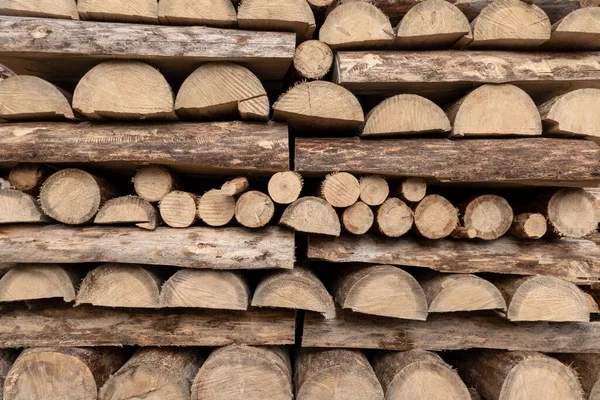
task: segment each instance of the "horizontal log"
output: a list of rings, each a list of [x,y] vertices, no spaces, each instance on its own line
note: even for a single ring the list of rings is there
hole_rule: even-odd
[[[426,177],[442,182],[457,182],[555,186],[597,186],[600,182],[600,147],[591,141],[550,138],[450,140],[446,139],[363,140],[355,138],[297,138],[295,149],[295,169],[301,173],[322,175],[330,171],[346,171],[358,174],[375,174],[395,176],[413,176]]]
[[[192,268],[227,269],[292,269],[294,262],[294,232],[276,227],[270,227],[255,231],[251,231],[241,228],[213,228],[199,227],[180,229],[160,227],[153,231],[144,230],[134,227],[72,227],[60,225],[37,226],[16,225],[0,227],[0,259],[7,263],[75,263],[108,262],[174,266]]]
[[[399,350],[420,349],[438,351],[477,348],[536,351],[561,353],[565,352],[600,353],[600,322],[577,323],[524,322],[517,324],[507,321],[496,315],[448,314],[431,314],[426,321],[415,321],[376,317],[338,310],[336,319],[325,319],[315,313],[306,313],[302,338],[302,347],[337,348],[353,348]]]
[[[113,124],[28,123],[0,125],[0,162],[78,163],[147,164],[169,164],[175,171],[185,173],[222,173],[234,174],[242,172],[270,174],[288,170],[289,161],[287,125],[272,123],[268,124],[239,122],[216,122],[212,123],[146,124],[139,125]]]
[[[224,311],[206,310],[173,310],[164,311],[124,309],[120,310],[89,306],[81,306],[74,308],[67,306],[44,306],[37,305],[29,309],[25,306],[6,306],[1,309],[0,324],[0,344],[1,348],[44,346],[120,346],[124,345],[147,346],[222,346],[234,343],[242,343],[250,345],[281,345],[294,343],[295,319],[294,312],[287,310]]]
[[[574,239],[525,241],[510,237],[503,237],[494,241],[470,241],[442,240],[434,241],[408,237],[397,239],[385,238],[372,235],[354,236],[349,235],[333,238],[313,235],[309,237],[308,258],[338,263],[362,263],[385,264],[428,268],[442,272],[455,273],[471,273],[486,272],[523,275],[546,275],[559,277],[572,282],[582,284],[600,282],[600,248],[591,241]]]

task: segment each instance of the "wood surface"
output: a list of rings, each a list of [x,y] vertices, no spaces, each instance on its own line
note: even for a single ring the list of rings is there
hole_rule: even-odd
[[[160,216],[164,223],[173,228],[186,228],[194,225],[197,219],[198,196],[192,193],[176,190],[166,195],[159,203]]]
[[[301,175],[292,171],[286,171],[282,172],[278,172],[271,176],[268,183],[268,191],[269,195],[275,203],[282,204],[290,204],[298,199],[304,186],[304,182]]]
[[[243,193],[237,200],[235,206],[235,219],[242,226],[253,229],[263,227],[269,223],[274,215],[275,209],[274,203],[268,195],[259,191],[253,190]]]
[[[600,130],[597,125],[600,118],[598,114],[593,112],[587,113],[585,111],[600,98],[600,89],[588,88],[590,89],[578,89],[553,98],[540,105],[539,108],[545,133],[550,134],[563,136],[584,137],[600,143]]]
[[[333,172],[327,175],[322,181],[320,190],[321,197],[325,199],[331,206],[338,208],[345,208],[351,206],[358,201],[361,191],[359,182],[357,178],[351,174],[346,172]]]
[[[410,230],[414,223],[413,211],[400,199],[393,197],[389,197],[377,208],[376,221],[377,232],[385,236],[396,238],[404,235]]]
[[[522,214],[515,215],[510,229],[510,233],[515,236],[524,239],[538,239],[544,236],[547,231],[547,221],[543,214],[537,213],[520,213]]]
[[[36,198],[29,194],[12,189],[0,189],[0,224],[27,223],[35,223],[50,222],[50,219],[44,214],[40,208]]]
[[[584,391],[587,396],[589,396],[589,400],[597,400],[600,395],[600,387],[599,383],[600,375],[600,354],[592,354],[574,353],[572,354],[554,354],[553,357],[557,358],[562,362],[574,369],[578,376]]]
[[[94,224],[109,225],[113,225],[134,224],[142,229],[154,230],[161,222],[156,208],[146,201],[137,196],[123,196],[107,200],[99,210],[94,219]]]
[[[334,53],[326,43],[318,40],[309,40],[300,44],[295,51],[293,62],[294,68],[299,77],[305,79],[323,79],[329,72],[333,66]]]
[[[236,9],[231,0],[165,0],[158,3],[158,17],[161,23],[167,25],[200,25],[224,28],[234,28],[237,24],[237,17]]]
[[[0,279],[0,302],[7,302],[39,299],[60,298],[66,302],[71,302],[75,300],[76,292],[79,287],[83,271],[77,271],[73,268],[52,264],[18,264],[4,273]]]
[[[235,214],[236,202],[234,197],[225,193],[221,190],[213,189],[205,193],[198,199],[197,212],[198,217],[205,223],[210,226],[223,226],[231,222]]]
[[[476,238],[487,240],[494,240],[504,235],[510,228],[513,223],[514,212],[511,206],[503,197],[490,194],[482,194],[467,201],[459,208],[462,220],[466,229],[474,229]]]
[[[428,305],[428,311],[431,313],[453,312],[483,310],[495,309],[502,310],[506,310],[506,303],[500,291],[490,282],[477,276],[470,274],[437,274],[419,282],[426,296]]]
[[[351,234],[360,235],[367,233],[373,226],[375,217],[372,209],[366,203],[359,201],[344,210],[341,217],[341,221],[344,229]]]
[[[600,8],[596,7],[588,7],[573,11],[563,18],[552,25],[552,34],[550,40],[544,44],[544,49],[561,50],[598,50],[600,46],[598,42],[600,39]]]
[[[220,191],[229,196],[233,196],[241,194],[249,189],[249,180],[245,177],[237,177],[233,179],[226,182],[221,186]],[[281,172],[284,173],[286,172]]]
[[[11,168],[8,179],[10,184],[14,189],[31,194],[39,194],[39,190],[44,181],[51,175],[52,171],[50,168],[44,165],[36,163],[20,163]]]
[[[77,7],[81,20],[86,20],[112,22],[138,23],[155,24],[159,24],[158,11],[158,2],[155,0],[136,0],[125,2],[118,0],[78,0]]]
[[[304,0],[280,0],[276,2],[269,0],[249,0],[240,3],[238,9],[238,26],[243,29],[256,30],[296,32],[298,42],[311,39],[316,28],[315,19],[312,11],[308,3]]]
[[[17,0],[2,0],[0,3],[0,15],[45,18],[76,19],[80,19],[77,10],[77,4],[75,0],[66,0],[52,1],[52,2],[44,0],[23,1]]]
[[[286,208],[281,217],[279,224],[300,232],[316,233],[326,235],[339,236],[341,232],[341,226],[339,218],[333,207],[325,200],[319,197],[308,196],[300,198]]]

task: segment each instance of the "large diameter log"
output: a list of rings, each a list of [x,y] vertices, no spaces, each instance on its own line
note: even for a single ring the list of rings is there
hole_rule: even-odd
[[[600,113],[593,112],[592,104],[596,104],[600,96],[600,89],[590,89],[578,89],[556,97],[540,105],[539,108],[545,132],[550,134],[554,134],[578,137],[585,137],[600,143],[600,129],[597,127],[600,122]]]
[[[513,211],[509,203],[501,196],[489,195],[481,195],[476,197],[467,203],[461,210],[461,215],[466,229],[475,229],[475,237],[485,240],[494,240],[504,235],[510,228],[513,222]]]
[[[468,311],[496,309],[501,310],[507,310],[506,302],[501,293],[491,282],[477,276],[470,274],[450,274],[446,275],[438,275],[420,282],[422,288],[427,299],[429,312],[434,313]]]
[[[26,264],[19,264],[5,273],[0,279],[0,302],[8,302],[38,299],[61,298],[66,302],[75,301],[76,291],[79,286],[81,278],[80,274],[75,273],[75,270],[58,265]]]
[[[597,400],[600,395],[600,386],[599,382],[600,378],[600,354],[592,354],[574,353],[572,354],[556,354],[552,356],[557,358],[562,362],[575,370],[585,393],[590,400]]]
[[[326,235],[339,236],[341,232],[341,227],[339,218],[334,209],[326,200],[317,197],[307,196],[297,200],[286,208],[280,220],[279,224],[290,228],[300,232],[316,233]]]
[[[158,2],[155,0],[135,0],[125,3],[118,0],[78,0],[77,6],[80,17],[83,20],[103,21],[112,22],[142,23],[155,24],[159,24],[158,13]]]
[[[415,231],[422,236],[429,239],[442,239],[453,233],[458,226],[459,219],[458,216],[458,211],[455,206],[442,196],[431,194],[424,197],[416,206],[414,210],[414,223]]]
[[[8,179],[9,179],[11,186],[18,190],[31,194],[38,194],[42,184],[51,174],[52,170],[48,167],[44,165],[36,163],[20,163],[11,168]]]
[[[40,209],[36,200],[33,196],[13,189],[0,189],[0,224],[25,223],[32,223],[49,222],[50,220]]]
[[[544,138],[455,140],[440,139],[364,140],[352,138],[297,138],[295,149],[295,168],[299,173],[324,175],[330,171],[341,170],[359,174],[377,174],[391,176],[426,176],[441,182],[478,182],[544,186],[569,186],[590,187],[600,185],[600,147],[591,141]],[[427,153],[427,158],[419,156]]]
[[[158,2],[158,17],[163,25],[198,25],[211,26],[223,28],[234,28],[237,24],[237,19],[236,10],[231,0],[203,0],[199,1],[195,0],[166,0]]]
[[[160,222],[157,210],[148,202],[137,196],[123,196],[108,200],[99,210],[94,220],[94,224],[134,224],[139,227],[144,229],[153,230],[158,226]]]
[[[564,237],[581,238],[591,234],[597,230],[598,212],[596,205],[596,199],[592,194],[583,189],[575,188],[564,188],[556,191],[550,196],[542,197],[538,206],[547,219],[549,229],[552,234]]]
[[[294,264],[294,232],[275,227],[268,227],[261,230],[251,232],[241,228],[204,228],[200,227],[183,229],[159,228],[153,231],[142,230],[134,227],[71,227],[55,225],[42,227],[28,226],[8,226],[0,229],[0,258],[5,262],[65,263],[109,262],[157,265],[169,265],[190,268],[233,269],[268,269],[277,268],[292,269]]]
[[[2,0],[0,3],[0,15],[27,17],[56,18],[65,19],[79,19],[77,8],[77,4],[75,0],[69,0],[49,1],[45,0],[25,1],[25,2],[17,0]]]
[[[544,44],[544,48],[564,50],[598,50],[600,47],[598,43],[600,39],[600,8],[594,7],[589,7],[576,10],[566,16],[552,25],[552,32],[550,40]]]
[[[312,11],[308,3],[304,0],[282,0],[277,2],[273,2],[269,0],[248,0],[241,3],[238,9],[238,26],[243,29],[277,31],[282,31],[295,32],[299,41],[311,39],[316,28],[315,19]]]
[[[334,56],[333,52],[327,44],[318,40],[310,40],[300,44],[295,51],[293,62],[294,68],[299,77],[306,79],[322,79],[328,74],[332,67]]]

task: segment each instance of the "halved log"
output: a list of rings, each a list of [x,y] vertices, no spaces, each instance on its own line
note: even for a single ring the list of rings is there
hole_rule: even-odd
[[[405,234],[413,227],[414,218],[412,210],[401,200],[397,198],[393,197],[389,198],[377,209],[376,220],[378,232],[386,236],[396,238]]]
[[[267,121],[269,117],[269,101],[265,90],[260,80],[249,69],[234,63],[214,62],[205,64],[194,71],[182,84],[177,95],[175,103],[175,110],[179,117],[189,119],[217,119],[239,117],[243,120],[254,120]]]
[[[250,191],[241,195],[237,200],[235,204],[235,218],[238,223],[247,228],[259,228],[268,224],[271,220],[275,211],[275,207],[273,202],[269,196],[259,191]]]
[[[334,172],[325,177],[321,184],[321,196],[330,204],[334,207],[341,208],[349,207],[358,201],[361,192],[359,180],[353,175],[346,172]]]
[[[158,17],[161,23],[167,25],[197,25],[212,26],[222,28],[233,28],[237,26],[237,19],[236,10],[231,0],[161,0],[158,4]]]
[[[28,194],[12,189],[0,189],[0,224],[27,223],[31,223],[50,222],[50,219],[41,211],[35,198]]]
[[[238,400],[262,400],[266,399],[279,400],[288,400],[292,398],[292,384],[290,360],[287,348],[281,347],[252,347],[244,345],[232,345],[214,350],[206,360],[200,369],[193,382],[191,393],[192,400],[215,400],[219,399]]]
[[[596,50],[600,49],[600,8],[596,7],[588,7],[575,10],[567,15],[562,19],[552,25],[552,31],[550,40],[544,44],[544,48],[549,48],[555,50]]]
[[[73,96],[73,109],[90,119],[99,120],[176,120],[174,109],[174,96],[171,88],[162,74],[155,68],[143,62],[130,60],[113,60],[103,62],[88,71],[78,83]]]
[[[391,24],[389,20],[377,7],[365,2],[347,2],[338,6],[331,12],[327,16],[319,32],[319,39],[327,44],[334,50],[347,49],[365,49],[377,47],[386,47],[392,45],[395,35]]]
[[[152,203],[160,201],[168,194],[179,186],[177,177],[166,167],[158,165],[149,165],[141,168],[137,171],[133,179],[134,187],[136,194],[145,200]]]
[[[359,182],[360,188],[360,200],[361,200],[368,205],[373,206],[381,205],[385,201],[389,194],[389,185],[384,177],[375,175],[361,177]]]
[[[33,76],[20,75],[9,77],[0,81],[0,119],[11,121],[34,121],[76,119],[70,104],[71,96],[52,84],[40,78]]]
[[[333,64],[334,54],[330,47],[324,42],[317,40],[309,40],[300,44],[295,51],[293,61],[294,69],[300,78],[309,79],[323,79],[329,72]]]
[[[467,202],[465,206],[461,207],[461,213],[465,228],[471,228],[475,229],[477,238],[485,240],[494,240],[504,235],[510,228],[513,222],[514,213],[511,206],[503,197],[488,194],[478,196]]]
[[[157,0],[130,0],[126,2],[118,0],[78,0],[77,5],[79,15],[82,20],[87,20],[111,22],[119,22],[157,24],[159,23],[158,12],[158,4]]]
[[[410,94],[401,94],[389,98],[381,102],[367,114],[365,124],[363,129],[361,135],[366,137],[375,136],[398,136],[431,133],[449,132],[451,128],[450,122],[442,109],[431,101],[421,96]]]
[[[414,210],[414,224],[416,232],[422,236],[429,239],[441,239],[450,235],[458,226],[459,218],[457,208],[445,198],[439,195],[433,194],[424,197],[417,205]]]
[[[89,272],[83,280],[76,299],[76,305],[89,304],[96,306],[110,307],[159,308],[159,293],[161,281],[154,273],[147,269],[137,265],[109,263],[101,265]]]
[[[440,274],[420,282],[428,302],[428,309],[430,313],[455,312],[464,311],[487,310],[493,309],[506,310],[506,303],[500,291],[490,282],[477,276],[470,274]]]
[[[341,232],[340,222],[338,216],[332,206],[325,200],[317,197],[307,196],[297,200],[286,208],[280,220],[279,224],[301,232],[316,233],[326,235],[339,236]]]
[[[466,386],[457,373],[435,353],[416,349],[403,352],[388,352],[376,355],[372,362],[374,371],[380,382],[384,391],[386,400],[419,399],[436,400],[471,400],[471,396]]]
[[[545,133],[579,137],[585,137],[600,143],[600,113],[595,112],[594,105],[600,101],[600,89],[587,88],[589,89],[578,89],[556,97],[540,105],[539,108]]]
[[[314,311],[322,314],[326,318],[335,318],[335,307],[333,299],[317,276],[307,268],[297,267],[292,270],[272,273],[261,280],[256,288],[253,296],[251,305],[254,307],[264,307],[287,308]]]
[[[229,196],[233,196],[238,195],[248,190],[249,186],[249,180],[245,177],[238,177],[224,183],[221,187],[221,192]]]
[[[198,200],[197,213],[198,217],[209,226],[223,226],[229,223],[234,217],[236,209],[236,203],[235,198],[222,192],[221,190],[214,189],[208,191]]]
[[[68,399],[97,400],[98,390],[125,361],[125,352],[116,348],[58,348],[40,347],[42,348],[31,348],[23,350],[11,368],[4,383],[4,400],[31,399]]]
[[[547,221],[543,214],[537,213],[523,213],[514,216],[513,222],[510,231],[510,233],[517,237],[524,239],[540,239],[547,233]]]
[[[60,0],[56,1],[42,0],[30,0],[26,1],[18,0],[0,0],[0,15],[28,17],[54,18],[69,19],[79,19],[77,8],[76,0]]]
[[[203,357],[199,353],[197,349],[188,349],[145,347],[137,350],[129,360],[114,374],[107,381],[100,390],[98,399],[102,400],[147,399],[152,398],[170,400],[189,398],[192,381],[203,361]]]
[[[160,201],[159,206],[160,215],[163,221],[169,226],[175,228],[184,228],[189,227],[195,223],[197,218],[197,211],[198,197],[194,194],[177,190],[171,192]]]
[[[361,400],[384,400],[384,394],[372,368],[364,354],[358,350],[351,350],[335,349],[331,350],[301,349],[296,359],[295,366],[295,387],[297,400],[353,399],[359,396]]]
[[[15,189],[31,194],[38,194],[41,186],[51,173],[51,169],[44,165],[36,163],[20,163],[11,168],[8,179],[9,179],[10,183]]]
[[[273,105],[273,119],[280,121],[285,121],[294,127],[327,130],[345,131],[354,132],[364,121],[364,114],[361,106],[357,99],[352,93],[340,86],[327,81],[313,81],[298,84],[282,95]]]
[[[589,400],[598,400],[600,397],[600,354],[593,354],[575,353],[573,354],[553,354],[552,356],[558,359],[569,367],[574,369],[578,377],[584,391]]]
[[[137,196],[123,196],[108,200],[99,210],[94,220],[94,224],[134,224],[139,227],[145,229],[152,230],[156,229],[160,222],[157,210],[147,201]]]
[[[344,309],[350,309],[355,312],[397,318],[425,321],[427,317],[427,299],[419,283],[408,273],[397,267],[385,265],[358,267],[354,269],[346,268],[336,283],[335,292],[336,302]]]
[[[81,277],[74,270],[66,268],[62,266],[53,264],[19,264],[5,273],[0,280],[0,302],[7,302],[38,299],[61,298],[66,302],[70,302],[76,299],[76,290],[79,286]]]
[[[168,279],[162,287],[160,294],[160,307],[176,307],[201,308],[232,310],[247,310],[250,296],[250,290],[244,277],[238,271],[226,271],[181,269]]]
[[[508,306],[505,316],[511,321],[552,321],[565,322],[569,321],[586,322],[590,321],[590,311],[587,299],[578,287],[571,283],[555,277],[543,276],[530,276],[528,277],[505,277],[496,279],[492,281],[503,295]]]
[[[538,207],[547,218],[549,230],[553,235],[576,238],[581,238],[591,234],[597,230],[598,212],[596,205],[596,200],[594,196],[586,190],[577,188],[564,188],[556,191],[550,196],[540,196]]]
[[[396,38],[394,42],[395,47],[414,49],[416,48],[428,50],[442,48],[449,48],[462,37],[471,35],[471,27],[466,17],[457,7],[446,1],[442,0],[425,0],[414,5],[404,16],[396,28]]]
[[[397,187],[394,194],[406,202],[411,203],[417,203],[421,201],[425,196],[427,192],[427,185],[426,181],[422,178],[416,177],[410,177],[403,180],[401,184]]]
[[[486,84],[468,93],[468,94],[446,108],[446,113],[453,126],[450,137],[497,136],[533,136],[542,134],[542,125],[540,115],[534,102],[523,90],[510,84],[492,85]]]
[[[268,183],[268,192],[271,198],[275,203],[282,204],[290,204],[297,200],[301,193],[304,183],[302,176],[299,173],[291,171],[286,171],[284,172],[279,172],[271,176]]]
[[[243,29],[296,32],[298,42],[311,39],[316,28],[315,19],[312,11],[306,0],[282,0],[275,2],[268,0],[244,0],[240,5],[238,9],[238,26]]]
[[[370,207],[362,201],[359,201],[344,210],[341,220],[344,228],[347,232],[357,235],[362,235],[369,231],[373,225],[374,221],[374,214]],[[387,222],[389,222],[389,218],[386,218]]]

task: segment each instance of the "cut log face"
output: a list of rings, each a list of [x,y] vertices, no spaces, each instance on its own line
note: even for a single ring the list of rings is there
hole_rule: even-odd
[[[590,312],[587,299],[579,288],[573,284],[554,277],[542,276],[532,276],[530,277],[514,277],[498,279],[493,281],[503,295],[508,306],[506,317],[512,321],[527,321],[588,322],[590,318]]]
[[[373,225],[374,221],[374,214],[370,207],[362,201],[358,201],[358,202],[344,210],[341,220],[346,231],[356,235],[361,235],[367,233]]]
[[[344,272],[336,284],[335,299],[342,308],[366,314],[425,321],[427,317],[427,301],[424,293],[418,282],[408,273],[397,267],[385,265],[361,267]]]
[[[377,7],[365,2],[347,2],[336,7],[333,11],[328,14],[326,19],[319,32],[319,40],[326,42],[333,50],[348,49],[365,49],[377,47],[384,47],[391,46],[395,36],[394,31],[388,18]]]
[[[439,195],[426,195],[423,199],[416,207],[414,211],[414,223],[417,233],[429,239],[440,239],[449,236],[458,226],[458,210],[446,199]]]
[[[300,44],[297,48],[294,55],[293,62],[294,67],[299,77],[307,79],[322,79],[328,74],[332,67],[334,58],[333,52],[327,44],[318,40],[310,40]]]
[[[238,199],[235,205],[235,217],[237,222],[243,226],[249,228],[259,228],[268,224],[271,220],[274,214],[275,208],[273,202],[269,196],[259,191],[250,191],[241,195]]]
[[[275,2],[268,0],[244,0],[239,6],[237,15],[239,28],[255,30],[284,31],[295,32],[299,41],[311,39],[314,33],[316,27],[314,15],[308,3],[304,0],[282,0]]]
[[[416,48],[425,49],[449,48],[462,37],[466,35],[471,35],[471,28],[469,22],[465,16],[457,7],[446,1],[442,0],[427,0],[417,3],[407,12],[398,25],[396,29],[396,38],[394,43],[395,47],[414,49]]]
[[[350,206],[358,201],[361,192],[359,180],[351,174],[344,172],[336,172],[326,176],[321,185],[321,196],[330,204],[334,207],[341,208],[349,207]]]
[[[107,201],[98,212],[94,220],[95,224],[134,224],[139,227],[145,229],[152,230],[156,229],[159,224],[159,218],[156,209],[148,202],[137,196],[121,196]]]
[[[493,284],[486,280],[471,274],[443,274],[420,282],[427,299],[430,313],[434,312],[438,313],[498,309],[499,310],[506,310],[506,303],[501,293]]]
[[[466,386],[457,373],[435,353],[422,350],[410,350],[403,352],[387,352],[375,357],[373,361],[373,369],[383,388],[387,400],[419,399],[436,400],[471,400],[471,396]]]
[[[553,357],[557,358],[562,362],[576,371],[586,395],[589,400],[596,400],[600,399],[600,354],[590,354],[576,353],[574,354],[553,354]]]
[[[513,222],[513,211],[509,203],[502,197],[495,195],[481,195],[468,202],[462,214],[465,228],[469,229],[471,228],[475,229],[477,238],[487,240],[491,240],[496,239],[504,235],[510,228]]]
[[[421,201],[425,197],[427,190],[427,184],[425,180],[421,178],[415,177],[411,177],[406,179],[405,179],[397,189],[397,195],[402,199],[407,202],[412,203],[417,203]]]
[[[359,182],[360,186],[360,200],[361,200],[368,205],[373,206],[381,205],[385,201],[389,194],[389,185],[384,177],[375,175],[361,177]]]
[[[8,302],[38,299],[61,298],[66,302],[70,302],[75,300],[75,292],[79,284],[78,276],[58,265],[21,264],[11,269],[3,275],[0,281],[0,302]]]
[[[211,26],[223,28],[234,28],[237,24],[237,19],[236,10],[231,0],[161,0],[158,4],[158,17],[161,23],[167,25],[198,25]]]
[[[462,98],[448,107],[446,112],[453,126],[450,137],[491,136],[533,136],[542,134],[542,125],[540,115],[535,104],[528,94],[518,87],[508,84],[494,85],[486,84],[472,91]]]
[[[249,186],[249,180],[245,177],[238,177],[224,183],[221,187],[221,192],[229,196],[233,196],[238,195],[248,190]]]
[[[86,20],[114,22],[128,22],[158,24],[158,4],[157,0],[130,0],[126,2],[118,0],[78,0],[77,7],[81,19]]]
[[[563,50],[596,50],[600,49],[600,8],[596,7],[587,7],[573,11],[557,22],[552,25],[552,32],[550,40],[544,44],[544,47]]]
[[[335,307],[334,302],[331,296],[327,291],[323,284],[310,270],[300,267],[293,268],[293,270],[273,273],[262,280],[257,286],[252,299],[252,307],[264,307],[287,308],[313,311],[323,314],[327,319],[335,317]]]
[[[583,189],[569,188],[559,190],[553,194],[547,204],[546,212],[549,225],[553,234],[566,237],[581,238],[591,234],[596,231],[598,218],[594,196]]]
[[[231,345],[213,351],[200,369],[194,380],[191,393],[192,400],[215,400],[219,399],[238,400],[262,400],[266,399],[279,400],[289,400],[292,396],[291,369],[289,357],[285,348],[253,347],[242,345]]]
[[[79,19],[77,8],[76,0],[60,0],[56,1],[44,0],[30,0],[26,1],[18,0],[0,0],[0,15],[30,17],[52,18],[69,19]]]
[[[172,120],[177,119],[173,109],[174,103],[174,96],[171,88],[161,73],[155,68],[142,62],[130,60],[110,60],[97,65],[84,75],[77,85],[73,97],[73,107],[76,111],[93,120]]]
[[[362,351],[337,349],[329,350],[301,349],[296,359],[295,370],[296,400],[322,400],[333,399],[340,400],[353,399],[358,397],[362,400],[384,400],[384,393],[372,368]]]
[[[50,222],[50,220],[40,209],[35,198],[28,194],[12,189],[0,189],[0,224],[25,223],[31,223]]]
[[[135,192],[143,199],[152,203],[160,201],[169,193],[177,187],[177,181],[175,176],[170,170],[165,167],[157,165],[152,165],[143,167],[137,171],[133,179]]]
[[[16,189],[31,194],[38,194],[41,186],[46,179],[51,175],[51,169],[41,164],[33,163],[20,163],[10,169],[9,178],[10,184]]]
[[[600,113],[595,112],[595,106],[600,100],[600,89],[590,89],[578,89],[556,97],[543,104],[539,107],[545,133],[581,137],[586,137],[600,143]]]
[[[234,197],[226,194],[219,190],[213,189],[204,194],[198,201],[197,213],[200,219],[208,225],[211,226],[223,226],[229,223],[234,217],[236,209],[236,202]]]
[[[169,226],[175,228],[185,228],[191,226],[196,222],[197,212],[197,205],[198,199],[196,195],[187,192],[179,191],[172,191],[160,201],[159,206],[160,214],[163,221]]]
[[[421,96],[410,94],[403,94],[388,98],[382,102],[367,114],[366,121],[361,136],[399,136],[432,133],[450,132],[451,128],[450,122],[442,109],[431,101]]]
[[[175,109],[180,118],[199,120],[240,117],[244,120],[254,120],[267,121],[269,117],[269,102],[264,88],[260,80],[248,69],[240,65],[232,63],[214,62],[203,65],[194,71],[184,82],[179,90],[175,103]]]
[[[543,214],[535,213],[523,213],[515,216],[510,231],[512,235],[524,239],[540,239],[547,233],[547,221]]]
[[[384,235],[390,237],[400,237],[409,231],[413,225],[414,219],[412,210],[400,199],[391,197],[387,199],[378,209],[376,219],[379,232]]]
[[[70,96],[52,84],[38,77],[21,75],[22,76],[12,76],[0,81],[0,119],[11,121],[42,121],[53,120],[76,119],[70,104]]]
[[[279,172],[275,174],[269,179],[268,186],[268,192],[271,198],[275,203],[282,204],[290,204],[297,200],[301,193],[304,183],[302,176],[296,172],[290,171],[283,172]]]
[[[321,234],[335,236],[339,236],[341,232],[341,227],[339,218],[332,206],[325,200],[317,197],[307,196],[297,200],[286,208],[280,220],[281,225],[286,226],[296,231]]]
[[[353,131],[357,130],[364,121],[364,113],[358,100],[351,92],[341,86],[325,81],[312,81],[298,84],[280,97],[273,105],[274,119],[287,122],[291,125],[301,128],[316,128],[322,130],[332,129],[342,131],[346,130]]]
[[[91,304],[96,306],[115,307],[159,308],[159,290],[161,282],[155,274],[144,268],[137,265],[127,264],[112,264],[108,263],[100,266],[89,272],[83,280],[76,301],[76,305],[85,304]]]

